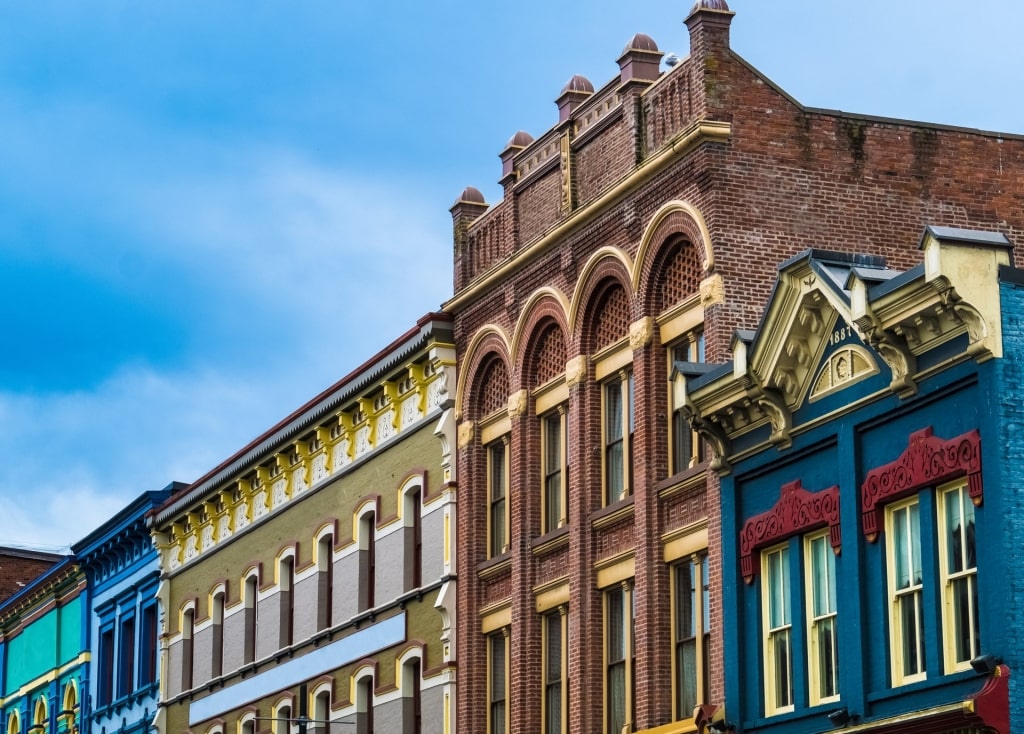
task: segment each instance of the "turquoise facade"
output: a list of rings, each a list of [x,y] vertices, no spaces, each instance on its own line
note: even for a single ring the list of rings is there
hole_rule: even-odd
[[[38,577],[0,607],[0,716],[5,734],[53,734],[82,731],[83,698],[82,691],[86,683],[88,658],[86,632],[85,578],[73,558],[69,557]]]

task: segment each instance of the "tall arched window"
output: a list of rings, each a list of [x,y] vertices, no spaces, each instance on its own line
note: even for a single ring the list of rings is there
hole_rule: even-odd
[[[33,726],[36,730],[36,734],[44,734],[47,730],[48,718],[46,698],[44,694],[38,698],[34,709]]]
[[[17,711],[11,711],[8,717],[7,724],[7,734],[20,734],[20,720]]]
[[[359,521],[359,611],[364,611],[373,607],[375,603],[375,577],[376,563],[375,542],[376,516],[374,511],[369,511],[362,514]]]
[[[182,648],[181,665],[181,687],[182,691],[190,690],[193,685],[193,645],[195,610],[190,607],[182,612],[182,637],[181,644]]]
[[[223,632],[224,620],[225,590],[221,588],[213,594],[211,601],[211,647],[211,676],[215,678],[223,675],[224,637]]]
[[[333,555],[333,549],[334,545],[333,534],[327,533],[319,538],[317,545],[318,599],[317,608],[317,631],[328,629],[333,623],[334,570]]]
[[[312,729],[311,734],[329,734],[329,728],[327,723],[330,718],[330,689],[326,688],[317,692],[314,698],[313,714],[313,718],[316,723]]]
[[[290,555],[280,559],[278,573],[279,625],[279,648],[285,648],[291,646],[294,640],[294,572],[295,566],[294,556]]]
[[[357,716],[357,734],[374,734],[374,708],[373,704],[374,690],[374,680],[372,675],[366,675],[357,680],[356,700]]]
[[[420,487],[416,486],[406,490],[403,501],[404,565],[404,590],[410,591],[422,585],[422,527],[421,518],[422,496]]]
[[[243,590],[244,621],[243,663],[250,663],[254,661],[256,656],[258,593],[258,575],[254,572],[245,578]]]
[[[403,716],[402,729],[405,734],[422,734],[421,678],[421,659],[413,658],[404,662],[402,668],[401,688],[403,709]]]

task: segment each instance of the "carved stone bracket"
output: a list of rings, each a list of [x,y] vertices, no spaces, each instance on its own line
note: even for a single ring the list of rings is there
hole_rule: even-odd
[[[781,450],[789,447],[792,443],[790,432],[792,428],[792,415],[782,396],[771,390],[765,390],[756,396],[756,403],[768,417],[771,424],[772,430],[769,439],[771,443]]]
[[[741,569],[745,582],[751,584],[756,574],[755,554],[762,549],[798,534],[828,526],[831,546],[837,555],[841,548],[839,496],[838,485],[816,492],[805,491],[799,479],[781,486],[779,499],[770,510],[750,518],[745,522],[740,534],[741,554]]]
[[[923,488],[955,479],[967,475],[969,494],[975,505],[980,506],[982,502],[980,435],[976,429],[946,441],[935,437],[931,426],[910,434],[907,448],[895,461],[874,469],[868,473],[861,487],[862,528],[868,542],[874,542],[882,525],[882,511],[885,504],[907,497]]]

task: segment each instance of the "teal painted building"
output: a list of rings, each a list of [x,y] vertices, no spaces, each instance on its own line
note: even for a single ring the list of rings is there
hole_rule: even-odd
[[[83,691],[86,685],[86,665],[89,659],[86,634],[85,576],[72,558],[68,557],[38,577],[0,605],[0,720],[5,734],[74,734],[82,730],[83,712]]]

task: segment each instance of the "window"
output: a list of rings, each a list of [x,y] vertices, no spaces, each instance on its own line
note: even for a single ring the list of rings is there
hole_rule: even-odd
[[[193,685],[193,644],[195,612],[193,608],[187,608],[182,615],[182,626],[181,687],[182,691],[190,690]]]
[[[828,531],[805,537],[804,544],[807,599],[808,641],[808,663],[811,706],[839,699],[838,664],[838,649],[836,619],[837,613],[835,566],[835,555],[829,544]]]
[[[333,624],[333,602],[334,590],[333,535],[327,534],[318,539],[317,552],[317,572],[318,586],[317,625],[318,631],[327,629]]]
[[[223,664],[224,642],[223,630],[224,624],[224,607],[225,593],[222,589],[213,595],[211,603],[211,677],[215,678],[223,675]]]
[[[504,734],[508,729],[508,718],[507,703],[508,695],[507,656],[508,634],[506,629],[488,635],[488,734]]]
[[[308,730],[313,734],[329,734],[331,727],[329,726],[330,718],[330,689],[325,689],[316,693],[314,699],[313,713],[314,725]]]
[[[33,727],[37,733],[45,734],[47,729],[48,719],[47,706],[45,696],[41,696],[36,702],[34,714]]]
[[[557,410],[541,417],[541,425],[543,490],[542,501],[542,531],[547,533],[564,526],[568,521],[567,484],[567,424],[565,407],[561,406]]]
[[[421,660],[414,658],[403,663],[402,670],[402,694],[403,712],[402,733],[407,734],[422,734],[422,709],[420,685],[421,678],[420,674]]]
[[[604,594],[605,638],[605,734],[615,734],[631,730],[633,718],[633,682],[635,677],[634,662],[635,646],[633,624],[634,611],[633,602],[634,597],[631,582],[626,582],[618,586],[606,590]]]
[[[243,600],[244,604],[244,626],[243,663],[249,663],[254,662],[256,655],[256,647],[258,620],[257,616],[258,608],[258,576],[254,573],[246,577],[244,584]]]
[[[290,734],[291,730],[291,704],[281,704],[275,711],[272,730],[273,734]]]
[[[886,507],[886,528],[888,561],[890,630],[893,645],[892,666],[893,686],[924,679],[926,675],[924,641],[924,622],[922,606],[923,582],[920,535],[920,503],[916,497],[911,500]]]
[[[135,654],[135,616],[129,616],[121,620],[119,646],[118,697],[126,697],[134,690]]]
[[[417,487],[404,493],[403,504],[404,562],[404,587],[407,592],[419,587],[422,583],[422,523],[421,519],[422,505],[421,489]]]
[[[671,473],[678,473],[703,461],[705,457],[703,444],[698,435],[691,427],[680,405],[673,405],[670,427],[671,455]],[[703,332],[695,332],[671,346],[669,351],[671,363],[670,367],[677,362],[705,362],[705,344]]]
[[[150,604],[142,609],[142,622],[139,671],[140,677],[140,686],[144,687],[154,684],[157,679],[157,666],[159,638],[157,608],[155,604]]]
[[[99,706],[107,706],[112,702],[114,694],[114,672],[115,638],[113,623],[101,631],[99,653],[99,669],[98,692]]]
[[[762,552],[763,613],[765,682],[766,704],[766,714],[771,715],[793,710],[793,694],[791,593],[788,545],[782,545]]]
[[[507,489],[508,479],[507,464],[508,448],[507,439],[504,438],[487,446],[489,511],[488,518],[488,557],[494,557],[502,554],[508,550],[508,521]]]
[[[976,553],[975,548],[975,508],[965,483],[959,483],[938,491],[940,569],[943,598],[943,625],[945,632],[945,667],[947,672],[970,669],[970,661],[980,652]]]
[[[705,552],[673,566],[674,622],[673,626],[675,703],[675,720],[691,719],[698,704],[709,702],[710,614],[708,556]]]
[[[558,610],[545,614],[542,619],[543,649],[543,734],[563,734],[568,731],[567,720],[568,713],[567,698],[568,693],[567,674],[567,617],[565,608],[561,606]]]
[[[603,384],[604,466],[605,490],[604,500],[606,505],[624,498],[631,493],[633,474],[633,436],[635,421],[633,401],[634,389],[634,380],[632,372],[622,372],[614,379]]]
[[[294,556],[289,556],[280,560],[279,565],[278,591],[279,605],[279,648],[290,647],[294,640]]]
[[[357,734],[374,734],[374,707],[373,703],[374,689],[374,682],[372,676],[364,676],[357,681]]]
[[[371,511],[361,514],[359,524],[359,611],[365,611],[373,607],[375,603],[376,544],[375,532],[376,528],[375,512]]]

